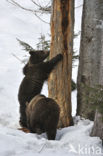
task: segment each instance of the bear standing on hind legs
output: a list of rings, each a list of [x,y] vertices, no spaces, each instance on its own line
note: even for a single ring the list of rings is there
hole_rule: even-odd
[[[27,127],[26,112],[25,113],[26,106],[26,102],[30,102],[32,98],[38,94],[40,94],[44,81],[47,80],[49,75],[55,67],[62,59],[63,58],[62,54],[59,54],[50,60],[46,62],[43,62],[45,58],[50,54],[48,53],[49,54],[40,53],[39,55],[39,52],[30,51],[30,56],[31,54],[29,61],[25,66],[23,70],[23,72],[25,76],[22,81],[19,89],[18,98],[20,105],[20,125],[23,127]]]
[[[43,95],[38,95],[34,97],[30,102],[31,103],[26,103],[27,106],[26,107],[27,124],[28,128],[30,131],[30,132],[40,134],[44,132],[46,132],[48,139],[49,140],[55,140],[57,128],[58,123],[59,119],[59,115],[60,111],[58,104],[52,99],[51,98],[47,98]]]

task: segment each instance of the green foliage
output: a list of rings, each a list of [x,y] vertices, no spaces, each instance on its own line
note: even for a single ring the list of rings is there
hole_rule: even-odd
[[[37,39],[39,40],[37,44],[36,45],[36,50],[30,45],[29,44],[25,42],[20,40],[21,39],[17,39],[17,40],[19,43],[23,48],[23,50],[27,51],[31,51],[42,50],[50,50],[50,40],[46,40],[45,35],[41,34],[41,36]],[[77,53],[73,51],[72,58],[72,63],[73,65],[74,61],[78,59],[79,57],[79,56],[74,54]],[[77,33],[76,38],[78,35]]]
[[[50,40],[46,40],[45,35],[41,34],[41,36],[37,39],[39,40],[37,44],[36,45],[36,50],[30,45],[29,44],[25,42],[20,40],[21,39],[17,39],[17,40],[19,43],[23,48],[23,50],[27,51],[31,51],[32,49],[32,51],[43,50],[50,50]],[[73,64],[74,62],[74,61],[78,59],[79,56],[74,54],[76,53],[74,52],[73,51],[72,62]],[[71,85],[72,91],[76,89],[76,84],[72,79]],[[77,35],[79,34],[75,35],[75,37],[79,36]]]
[[[79,59],[79,55],[76,55],[76,51],[73,50],[72,57],[72,67],[74,67],[73,63],[77,60]],[[79,36],[81,32],[79,31],[76,35],[75,33],[73,39],[74,37],[74,39],[78,37]]]
[[[17,40],[19,43],[23,48],[23,50],[27,51],[31,51],[44,50],[50,50],[50,40],[46,40],[45,37],[45,35],[42,35],[42,33],[39,39],[38,37],[39,41],[36,45],[36,50],[30,45],[29,44],[25,42],[20,40],[21,39],[17,39]]]
[[[39,39],[38,37],[39,41],[36,45],[37,46],[37,50],[50,50],[50,40],[46,40],[45,37],[45,35],[41,34],[40,38]]]
[[[101,85],[97,85],[94,87],[87,87],[86,85],[86,89],[87,89],[89,93],[86,98],[87,98],[88,102],[89,102],[92,104],[92,108],[93,110],[96,109],[94,110],[98,109],[98,110],[102,115],[103,113],[103,86]]]
[[[20,40],[21,39],[17,39],[17,40],[19,43],[24,49],[22,50],[29,51],[34,51],[34,50],[30,45],[25,42]]]
[[[73,51],[72,58],[72,65],[74,68],[73,64],[75,61],[79,59],[79,55],[75,55],[75,53],[77,52]]]
[[[81,31],[77,32],[79,33],[74,33],[74,38],[73,36],[74,39],[78,37],[81,33]]]
[[[75,82],[74,82],[72,79],[71,84],[72,91],[74,91],[76,88],[77,87]]]

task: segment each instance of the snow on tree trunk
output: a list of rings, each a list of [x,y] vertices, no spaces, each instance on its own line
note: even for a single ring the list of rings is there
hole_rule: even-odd
[[[80,54],[80,59],[78,77],[78,81],[77,88],[78,92],[77,97],[77,114],[85,118],[87,118],[94,121],[95,109],[93,110],[91,101],[89,103],[88,96],[89,98],[91,93],[89,89],[87,90],[86,86],[89,87],[93,87],[97,85],[103,85],[103,0],[84,0],[83,12],[82,23],[81,41]]]
[[[103,114],[102,114],[97,110],[96,109],[95,118],[94,124],[91,134],[91,136],[97,136],[101,138],[103,141]]]
[[[99,76],[98,74],[99,80],[99,84],[103,86],[103,1],[101,1],[103,0],[99,1],[97,7],[98,5],[97,9],[98,7],[98,12],[97,12],[99,15],[98,20],[99,18],[99,24],[98,22],[97,28],[99,32],[100,38],[99,37],[99,42],[100,46],[99,44],[98,47],[99,49],[99,45],[101,49],[100,48],[101,52],[99,60],[100,59],[99,63],[100,61],[99,70],[98,68],[99,72]],[[94,124],[91,134],[91,136],[97,136],[101,138],[103,141],[103,113],[102,113],[98,110],[96,110]],[[103,106],[101,107],[100,107],[103,111]]]
[[[71,125],[72,120],[71,113],[71,78],[72,60],[73,42],[73,35],[74,17],[74,0],[54,0],[53,3],[53,9],[51,21],[51,37],[52,35],[51,43],[51,47],[50,56],[51,58],[58,54],[58,53],[62,53],[63,55],[63,61],[60,63],[58,65],[55,70],[54,70],[50,76],[48,84],[49,84],[49,96],[56,100],[59,105],[61,110],[60,113],[60,118],[58,127],[65,127]]]

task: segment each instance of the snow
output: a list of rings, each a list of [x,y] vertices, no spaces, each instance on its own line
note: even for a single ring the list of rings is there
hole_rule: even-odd
[[[102,156],[103,154],[101,144],[101,140],[96,137],[91,137],[89,136],[91,129],[94,123],[88,120],[81,119],[81,121],[79,117],[74,118],[75,125],[67,128],[59,129],[57,132],[56,141],[48,141],[45,133],[41,135],[25,133],[17,129],[20,127],[18,122],[19,120],[19,106],[17,98],[18,89],[21,81],[23,77],[22,72],[22,67],[25,65],[21,63],[11,54],[14,54],[21,59],[25,59],[24,55],[27,55],[27,52],[23,51],[20,46],[16,39],[17,38],[29,43],[35,48],[35,46],[40,36],[40,33],[47,34],[49,33],[49,25],[47,25],[38,20],[34,15],[12,5],[5,0],[0,0],[0,22],[1,20],[0,27],[0,156],[36,156],[40,155],[44,156],[48,155],[49,156],[55,155],[53,156],[82,156],[86,155],[95,156],[97,155]],[[80,31],[81,23],[81,17],[82,7],[76,9],[75,30],[76,34]],[[76,112],[76,91],[72,92],[73,113],[72,111],[73,117]],[[74,48],[78,53],[79,49],[79,45],[80,35],[74,40]],[[77,67],[73,69],[73,78],[76,82],[77,74]],[[42,91],[44,95],[48,95],[47,88],[47,84],[45,84]],[[30,2],[30,0],[25,1],[25,6],[33,7]],[[76,0],[76,6],[82,5],[82,0]],[[22,5],[23,1],[19,0]],[[75,63],[78,64],[78,62]]]
[[[27,134],[14,128],[8,128],[4,126],[0,126],[0,147],[1,147],[0,151],[0,155],[3,156],[33,156],[34,154],[37,155],[51,155],[62,156],[60,155],[66,156],[70,154],[72,156],[86,155],[86,151],[88,156],[89,150],[90,148],[90,155],[96,156],[96,147],[97,149],[97,146],[101,153],[101,156],[102,156],[101,142],[99,138],[94,138],[89,136],[93,123],[88,120],[80,120],[79,123],[74,126],[66,128],[64,128],[60,130],[59,129],[57,133],[56,140],[54,141],[48,141],[45,134],[40,135],[27,133]],[[93,153],[93,149],[94,147],[94,151]]]

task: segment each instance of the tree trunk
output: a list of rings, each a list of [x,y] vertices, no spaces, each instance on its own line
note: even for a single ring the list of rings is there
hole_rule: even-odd
[[[79,115],[85,118],[87,118],[94,121],[95,109],[93,110],[92,104],[88,99],[89,96],[90,98],[91,92],[87,87],[93,87],[97,85],[103,85],[103,41],[103,0],[84,0],[83,12],[82,23],[81,43],[80,52],[80,59],[78,77],[77,88],[78,92],[77,97],[77,115]]]
[[[49,96],[54,99],[56,100],[59,105],[61,110],[60,115],[59,126],[57,127],[65,127],[71,125],[72,120],[71,113],[71,78],[72,60],[73,42],[73,35],[74,17],[74,0],[54,0],[53,3],[53,9],[51,21],[51,37],[52,35],[51,43],[51,47],[50,56],[51,58],[58,54],[58,53],[62,53],[63,55],[63,59],[62,63],[58,64],[58,67],[54,70],[50,76],[49,81]]]
[[[95,119],[93,128],[91,134],[91,136],[97,136],[101,138],[103,141],[103,114],[102,114],[97,110],[96,109]]]
[[[97,48],[101,48],[100,50],[101,52],[99,56],[100,56],[99,61],[99,76],[98,74],[99,79],[99,83],[102,87],[103,85],[103,2],[102,0],[98,2],[97,5],[98,20],[99,18],[98,28],[97,26],[99,33],[100,36],[99,41],[100,47]],[[101,113],[97,108],[95,115],[95,119],[93,128],[91,134],[91,136],[97,136],[101,138],[102,140],[102,145],[103,143],[103,113]],[[103,104],[102,107],[99,108],[103,110]],[[103,98],[101,98],[102,100],[102,104],[103,102]]]

